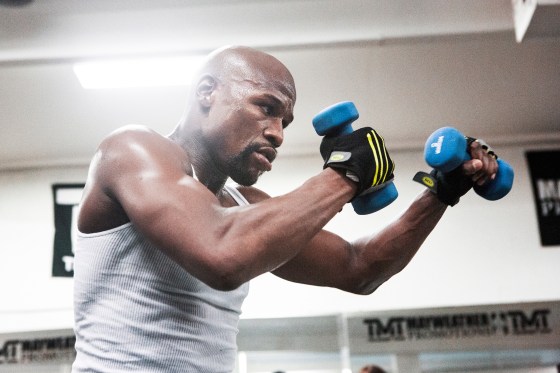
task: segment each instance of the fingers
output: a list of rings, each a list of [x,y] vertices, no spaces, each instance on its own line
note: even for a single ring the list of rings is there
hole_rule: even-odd
[[[496,176],[496,173],[498,169],[498,165],[496,161],[496,157],[489,147],[482,141],[476,140],[470,146],[470,154],[472,158],[471,160],[464,162],[463,167],[464,174],[471,176],[471,179],[478,185],[482,185],[489,180],[493,180]]]

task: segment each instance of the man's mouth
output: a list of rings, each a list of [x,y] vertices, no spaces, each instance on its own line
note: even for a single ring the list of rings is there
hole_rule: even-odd
[[[255,153],[259,162],[259,163],[263,169],[263,171],[270,171],[272,167],[272,163],[275,159],[277,155],[277,150],[272,147],[261,147],[255,151]]]

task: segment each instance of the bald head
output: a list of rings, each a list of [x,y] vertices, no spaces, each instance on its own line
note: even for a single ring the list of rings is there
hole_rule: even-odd
[[[209,54],[205,62],[197,75],[196,79],[200,80],[203,76],[208,75],[212,76],[220,82],[230,82],[247,83],[262,86],[269,86],[280,90],[295,102],[296,95],[295,84],[291,74],[284,64],[274,57],[268,54],[249,47],[239,46],[226,46],[218,49]]]

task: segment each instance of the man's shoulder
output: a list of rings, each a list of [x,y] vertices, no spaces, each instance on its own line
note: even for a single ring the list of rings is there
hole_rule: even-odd
[[[143,125],[130,124],[116,129],[103,139],[99,149],[116,153],[126,152],[124,153],[137,152],[144,153],[152,148],[153,150],[174,148],[174,144],[171,140],[152,129]]]
[[[184,169],[183,165],[189,160],[185,152],[179,145],[154,130],[142,125],[127,125],[117,129],[108,135],[101,143],[97,152],[100,157],[96,157],[99,163],[110,166],[111,168],[119,166],[133,169],[138,167],[143,168],[147,166],[158,166],[170,168],[174,164]]]
[[[134,124],[130,124],[121,127],[115,130],[108,135],[103,141],[122,140],[131,141],[135,139],[141,140],[142,139],[159,139],[163,140],[166,138],[154,130],[144,125]]]

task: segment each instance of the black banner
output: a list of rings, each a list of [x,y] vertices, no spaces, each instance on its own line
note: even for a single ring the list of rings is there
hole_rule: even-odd
[[[84,184],[53,184],[52,187],[54,207],[54,213],[55,231],[53,252],[52,273],[52,277],[73,277],[73,260],[74,256],[73,247],[73,239],[75,231],[75,221],[77,217],[77,211]]]
[[[549,246],[560,245],[560,150],[550,150],[548,151],[527,151],[526,156],[529,166],[533,192],[537,212],[541,242],[542,246]]]

